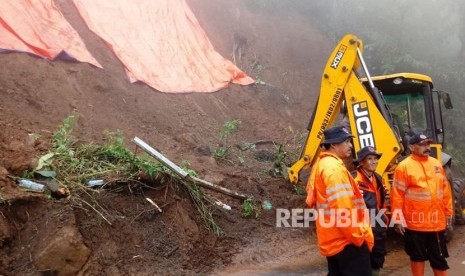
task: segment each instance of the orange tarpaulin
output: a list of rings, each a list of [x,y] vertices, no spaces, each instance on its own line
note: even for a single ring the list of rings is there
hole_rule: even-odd
[[[11,51],[18,51],[32,53],[45,58],[53,59],[64,52],[68,56],[82,62],[87,62],[101,68],[101,66],[92,56],[87,50],[83,42],[78,34],[66,20],[55,4],[52,0],[0,0],[0,49]]]
[[[102,38],[114,52],[124,65],[131,82],[142,81],[161,92],[213,92],[225,87],[231,82],[242,84],[250,84],[254,81],[230,61],[225,59],[215,51],[207,36],[192,12],[184,0],[116,0],[106,1],[84,0],[73,0],[76,6],[89,28]]]

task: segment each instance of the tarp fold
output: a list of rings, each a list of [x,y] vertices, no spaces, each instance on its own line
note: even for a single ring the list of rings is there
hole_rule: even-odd
[[[45,58],[54,59],[58,56],[74,59],[83,62],[89,63],[101,68],[101,66],[98,62],[88,51],[79,35],[68,22],[52,0],[0,0],[0,49],[3,51],[15,51],[31,53]]]
[[[124,65],[128,76],[132,82],[141,81],[160,91],[176,93],[183,92],[213,92],[225,87],[231,82],[242,84],[250,84],[254,81],[232,63],[215,51],[205,32],[184,0],[118,0],[106,1],[84,0],[73,0],[79,12],[91,30],[101,37],[109,46]]]

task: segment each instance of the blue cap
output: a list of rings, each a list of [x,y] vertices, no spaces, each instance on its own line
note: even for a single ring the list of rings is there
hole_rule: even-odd
[[[324,131],[325,140],[321,143],[324,144],[338,144],[343,142],[349,138],[353,138],[354,136],[350,134],[346,127],[342,126],[335,126],[337,127],[332,127]]]
[[[381,153],[377,153],[374,147],[370,146],[367,146],[361,149],[357,152],[357,160],[355,161],[359,162],[363,160],[363,159],[369,155],[371,155],[375,156],[379,159],[382,155]]]
[[[410,145],[422,143],[424,142],[431,143],[434,141],[426,136],[426,135],[419,133],[420,134],[415,134],[409,139],[409,143]]]

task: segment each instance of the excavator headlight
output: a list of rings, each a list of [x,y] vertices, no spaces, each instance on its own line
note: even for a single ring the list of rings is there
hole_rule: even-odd
[[[398,85],[402,83],[403,82],[403,78],[397,77],[399,78],[395,78],[393,81],[394,84]]]

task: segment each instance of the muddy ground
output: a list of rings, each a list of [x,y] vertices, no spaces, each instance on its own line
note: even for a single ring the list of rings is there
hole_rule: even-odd
[[[57,1],[65,16],[83,38],[90,51],[105,68],[100,70],[87,64],[45,60],[25,54],[14,53],[0,54],[0,196],[0,275],[160,275],[201,274],[234,275],[254,274],[263,275],[325,275],[325,261],[315,248],[316,238],[310,228],[275,228],[275,209],[304,207],[304,197],[298,194],[284,178],[270,176],[278,143],[286,148],[289,159],[296,158],[318,92],[322,69],[333,46],[309,20],[283,11],[270,14],[255,10],[244,1],[187,1],[219,53],[226,57],[231,56],[235,33],[248,40],[238,67],[267,85],[231,86],[216,93],[206,94],[199,93],[178,95],[160,93],[140,83],[129,84],[121,65],[101,41],[84,24],[70,1]],[[38,157],[47,152],[52,134],[71,113],[77,116],[74,132],[81,142],[102,142],[104,132],[121,130],[129,148],[136,149],[130,140],[137,136],[162,152],[177,164],[186,159],[201,178],[251,196],[259,203],[266,199],[272,203],[272,210],[263,210],[258,218],[241,218],[242,201],[213,191],[203,190],[209,195],[231,206],[231,211],[218,209],[213,215],[223,232],[217,237],[199,216],[188,196],[174,185],[154,186],[145,188],[122,185],[83,197],[72,196],[62,199],[55,199],[43,194],[20,190],[10,176],[20,176],[22,171],[34,169]],[[383,274],[409,275],[408,262],[402,250],[402,241],[393,235],[389,243],[390,250]],[[236,150],[227,160],[219,161],[210,156],[219,143],[219,132],[223,123],[237,119],[242,122],[226,142]],[[450,245],[451,275],[459,275],[464,266],[465,252],[464,228],[460,227]],[[146,200],[146,196],[154,200],[163,209],[160,214]],[[257,143],[256,151],[240,150],[245,143]],[[89,202],[95,202],[104,213],[99,214]]]

